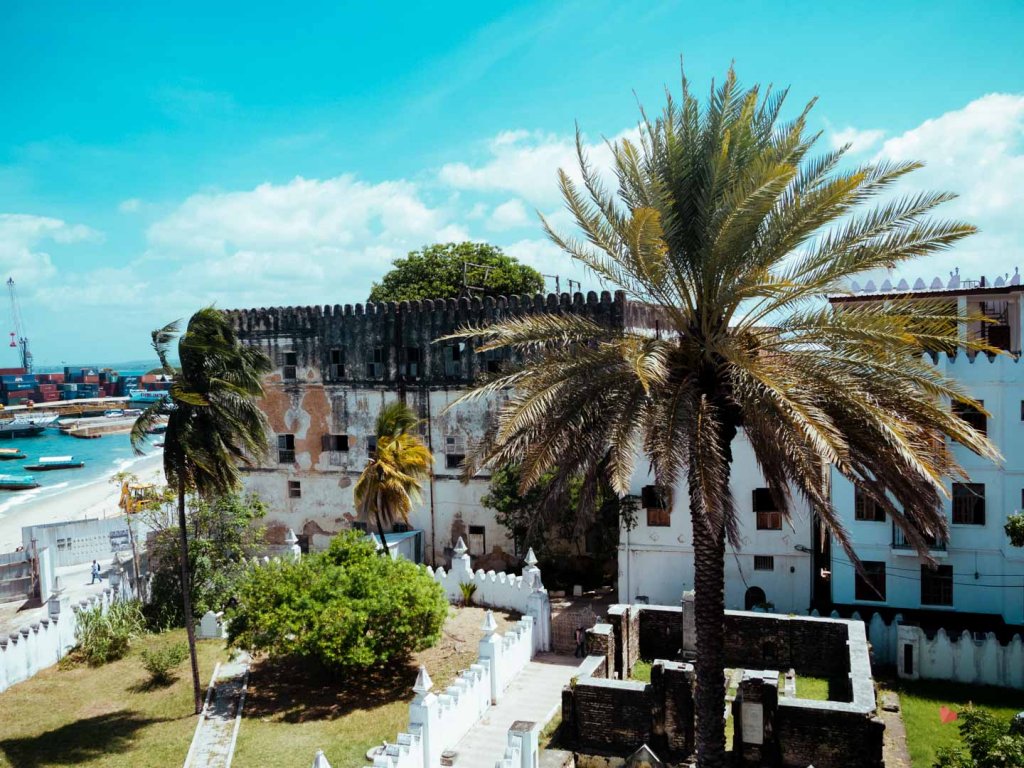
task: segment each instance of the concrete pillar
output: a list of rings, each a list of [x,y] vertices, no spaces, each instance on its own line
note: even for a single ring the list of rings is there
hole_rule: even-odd
[[[285,545],[288,547],[290,556],[292,560],[297,561],[301,559],[301,547],[299,546],[297,537],[294,531],[289,527],[284,540]]]
[[[501,638],[496,635],[497,626],[492,611],[488,609],[482,628],[485,633],[479,643],[479,657],[481,661],[487,661],[490,677],[490,696],[492,705],[498,703],[503,690],[502,679],[503,664],[502,655],[502,645]]]
[[[599,623],[586,631],[588,656],[603,656],[606,661],[606,671],[604,676],[610,679],[615,679],[616,675],[615,666],[615,639],[612,626],[606,623]]]
[[[543,588],[541,581],[541,574],[540,570],[537,566],[538,561],[532,548],[529,549],[525,559],[525,566],[522,572],[523,577],[528,586],[532,587],[535,591]]]
[[[532,592],[527,599],[527,614],[533,618],[533,653],[551,651],[551,609],[549,596],[546,590],[540,589]]]
[[[695,618],[695,592],[691,590],[683,592],[682,601],[682,649],[684,654],[695,654],[697,650],[697,644]]]
[[[473,580],[474,574],[471,565],[471,559],[468,553],[468,549],[461,536],[459,537],[453,551],[451,573],[455,575],[457,584]]]
[[[423,751],[423,768],[439,768],[441,763],[442,743],[442,734],[439,720],[438,697],[430,691],[433,684],[425,667],[421,666],[413,690],[416,695],[410,704],[409,725],[419,725],[421,730],[421,744]]]
[[[509,727],[508,738],[508,746],[519,746],[521,764],[513,768],[539,768],[539,739],[540,727],[538,723],[530,721],[516,721]]]

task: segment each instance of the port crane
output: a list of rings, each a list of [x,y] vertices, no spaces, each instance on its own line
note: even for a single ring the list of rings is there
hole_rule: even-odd
[[[29,341],[27,337],[14,279],[10,277],[7,282],[11,305],[12,321],[15,329],[10,332],[10,347],[20,349],[21,365],[28,374],[32,372],[32,355],[29,348]]]

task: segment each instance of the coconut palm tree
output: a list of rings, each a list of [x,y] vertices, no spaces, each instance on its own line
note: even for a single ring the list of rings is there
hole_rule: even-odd
[[[382,554],[387,555],[385,527],[400,521],[407,523],[413,502],[420,498],[421,481],[429,476],[433,460],[432,454],[415,431],[421,422],[415,413],[400,400],[382,406],[376,421],[376,449],[369,459],[354,488],[355,506],[361,516],[368,521],[372,515],[382,542]]]
[[[262,377],[272,369],[271,362],[261,350],[242,344],[226,315],[208,306],[192,315],[184,333],[179,335],[179,321],[152,332],[152,343],[165,373],[174,379],[167,400],[148,407],[134,423],[130,441],[138,454],[144,450],[149,429],[163,417],[168,421],[164,435],[164,469],[168,483],[176,489],[180,539],[182,598],[191,662],[196,714],[201,711],[202,701],[191,604],[187,522],[184,503],[189,492],[208,498],[235,490],[240,483],[240,466],[258,461],[268,450],[267,420],[255,401],[262,395]],[[170,347],[177,336],[180,367],[177,371],[169,364]]]
[[[964,390],[925,360],[924,350],[989,349],[978,341],[956,338],[966,318],[941,303],[910,298],[831,307],[824,297],[846,290],[850,277],[946,249],[975,230],[966,223],[927,220],[927,213],[954,196],[941,192],[892,197],[872,208],[869,203],[920,165],[882,162],[843,169],[844,148],[811,155],[817,136],[805,129],[811,103],[788,123],[780,118],[786,93],[741,88],[732,70],[701,105],[684,77],[680,102],[670,96],[660,117],[640,120],[639,140],[610,144],[616,190],[610,193],[577,140],[581,184],[559,170],[561,193],[584,237],[565,237],[543,221],[552,242],[658,320],[651,332],[607,327],[571,314],[522,316],[456,333],[480,351],[507,348],[523,363],[484,382],[464,400],[510,388],[514,394],[500,412],[493,434],[468,458],[466,472],[521,461],[524,491],[547,472],[586,475],[606,457],[615,490],[626,495],[638,456],[646,456],[660,485],[687,493],[692,521],[697,647],[698,765],[708,768],[724,765],[724,558],[726,541],[738,547],[736,511],[730,485],[733,440],[743,428],[779,509],[788,515],[794,493],[801,496],[856,563],[849,539],[831,503],[826,479],[831,466],[883,507],[925,558],[928,538],[946,534],[944,480],[964,476],[944,437],[992,459],[999,456],[988,440],[950,412],[949,401],[975,404]]]

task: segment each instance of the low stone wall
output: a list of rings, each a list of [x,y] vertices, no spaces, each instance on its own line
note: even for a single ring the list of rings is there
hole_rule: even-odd
[[[650,683],[611,679],[606,676],[609,672],[608,655],[589,655],[575,682],[563,690],[562,711],[563,735],[571,747],[584,753],[627,756],[646,743],[662,758],[674,762],[685,758],[692,753],[694,744],[693,668],[689,664],[660,660],[654,664]]]
[[[899,625],[897,629],[897,670],[900,677],[911,679],[933,679],[1018,688],[1024,688],[1024,643],[1019,635],[1015,635],[1009,644],[1002,645],[993,633],[988,633],[983,640],[976,640],[967,630],[952,638],[941,628],[930,640],[922,629],[915,626]]]

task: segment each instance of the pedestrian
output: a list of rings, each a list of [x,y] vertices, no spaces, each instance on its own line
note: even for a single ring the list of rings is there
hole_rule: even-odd
[[[93,560],[91,568],[92,581],[89,583],[94,584],[99,580],[100,582],[102,580],[100,567],[96,560]]]
[[[582,658],[586,656],[584,647],[585,641],[585,635],[583,627],[579,626],[575,631],[575,644],[576,644],[574,656],[578,658]]]

